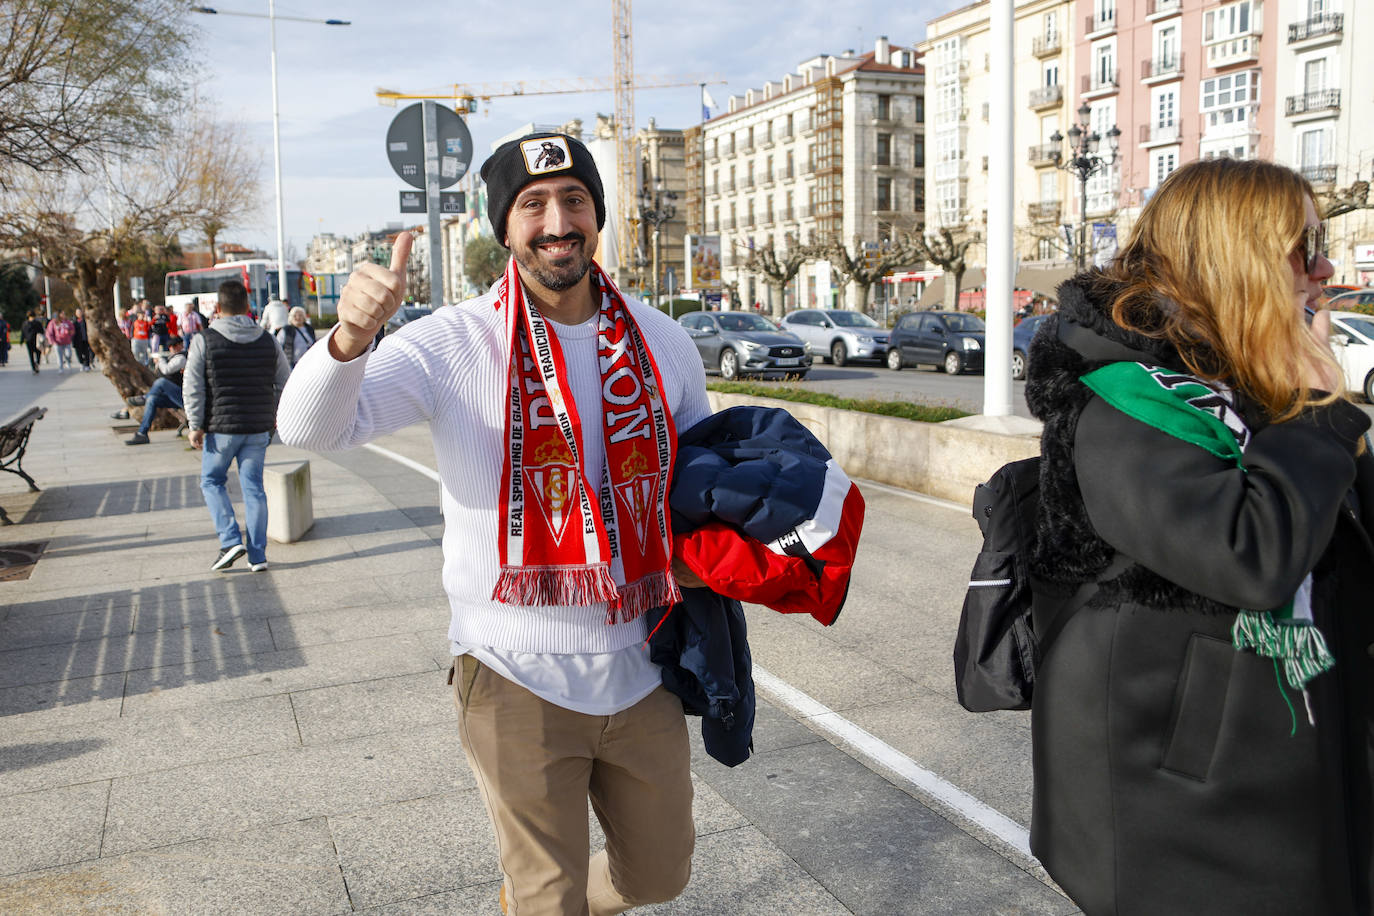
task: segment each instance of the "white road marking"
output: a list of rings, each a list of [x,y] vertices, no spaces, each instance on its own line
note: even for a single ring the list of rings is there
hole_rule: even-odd
[[[866,479],[855,479],[855,483],[863,489],[872,488],[893,495],[951,510],[967,513],[972,510],[972,502],[965,504],[939,498],[891,486]]]
[[[752,673],[756,686],[777,704],[848,745],[862,756],[911,784],[920,793],[935,800],[954,814],[997,838],[1024,857],[1032,865],[1039,865],[1030,852],[1028,829],[919,764],[910,757],[833,711],[805,693],[755,664]],[[395,452],[372,444],[363,447],[403,465],[437,482],[441,479],[436,471]],[[875,487],[887,492],[963,512],[969,510],[967,506],[863,480],[863,487]]]

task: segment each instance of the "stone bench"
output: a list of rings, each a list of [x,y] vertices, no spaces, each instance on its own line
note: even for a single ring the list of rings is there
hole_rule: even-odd
[[[268,510],[267,536],[272,540],[281,543],[291,543],[300,539],[313,525],[313,503],[309,460],[270,463],[264,464],[263,481]]]

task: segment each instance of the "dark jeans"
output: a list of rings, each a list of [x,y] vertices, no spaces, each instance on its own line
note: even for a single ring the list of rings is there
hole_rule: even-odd
[[[158,378],[149,389],[144,402],[144,413],[139,430],[140,434],[147,435],[159,407],[183,408],[184,404],[182,388],[171,380],[166,378]]]
[[[41,352],[37,346],[31,343],[26,345],[32,369],[35,373],[38,371],[41,358]]]
[[[93,359],[93,352],[88,342],[81,340],[74,343],[77,356],[82,366],[87,368],[91,367]]]

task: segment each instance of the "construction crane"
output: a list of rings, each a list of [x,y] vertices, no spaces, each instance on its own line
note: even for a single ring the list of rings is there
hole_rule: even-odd
[[[614,123],[617,175],[617,200],[619,212],[618,257],[622,282],[627,274],[626,267],[636,266],[633,257],[637,211],[635,207],[634,116],[634,77],[632,35],[631,0],[612,0]]]
[[[591,77],[478,83],[455,83],[441,89],[415,93],[406,93],[379,87],[374,93],[380,104],[394,107],[398,101],[417,100],[453,100],[455,109],[473,111],[476,102],[487,102],[494,98],[612,91],[615,87],[613,77]],[[641,77],[635,81],[632,90],[645,90],[721,84],[727,82],[718,75],[688,75]]]

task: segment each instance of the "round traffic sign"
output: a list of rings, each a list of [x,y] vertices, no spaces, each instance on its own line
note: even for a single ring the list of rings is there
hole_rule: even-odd
[[[386,140],[387,154],[393,169],[400,178],[412,186],[421,189],[425,187],[425,159],[423,125],[423,103],[415,103],[399,112],[389,126]],[[448,188],[464,176],[472,160],[472,140],[470,132],[462,118],[452,110],[441,105],[436,105],[437,134],[440,188]]]

